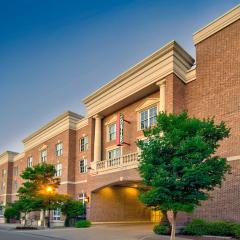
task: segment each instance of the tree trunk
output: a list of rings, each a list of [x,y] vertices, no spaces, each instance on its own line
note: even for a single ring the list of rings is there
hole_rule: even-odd
[[[170,223],[168,219],[167,212],[166,210],[161,210],[161,211],[163,215],[163,216],[160,223],[161,225],[165,225],[169,227],[170,227]]]
[[[170,240],[175,240],[176,230],[176,220],[177,212],[173,211],[172,224],[171,232],[171,236]]]

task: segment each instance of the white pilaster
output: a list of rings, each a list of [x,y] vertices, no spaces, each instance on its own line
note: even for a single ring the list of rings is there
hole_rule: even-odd
[[[164,80],[166,79],[162,80],[158,82],[157,81],[157,85],[158,85],[160,90],[159,93],[160,91],[159,104],[159,112],[165,112],[166,110],[165,100],[166,96],[166,80]]]
[[[94,145],[94,162],[96,165],[96,162],[101,160],[101,156],[102,140],[101,142],[102,138],[102,123],[101,125],[102,116],[98,115],[96,115],[94,116],[95,120],[95,128]]]

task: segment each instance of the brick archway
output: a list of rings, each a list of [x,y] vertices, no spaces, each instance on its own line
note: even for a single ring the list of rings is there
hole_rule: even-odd
[[[120,181],[103,186],[102,186],[92,190],[90,198],[89,219],[94,222],[150,222],[151,214],[150,209],[142,204],[139,200],[139,192],[138,188],[140,183],[139,181]]]

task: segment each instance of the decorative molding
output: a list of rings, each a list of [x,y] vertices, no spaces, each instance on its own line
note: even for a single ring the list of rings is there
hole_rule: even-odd
[[[155,105],[158,105],[159,101],[159,98],[148,98],[144,100],[142,104],[141,102],[140,106],[139,104],[135,110],[137,112],[139,112],[145,109]]]
[[[227,161],[229,161],[240,160],[240,154],[239,156],[235,156],[227,157]]]
[[[86,105],[88,118],[101,112],[119,102],[129,97],[133,97],[135,95],[140,91],[154,84],[160,80],[173,73],[177,75],[182,81],[186,82],[186,72],[193,66],[194,60],[176,41],[172,41],[142,61],[125,72],[114,79],[109,83],[105,85],[84,99],[83,102]]]
[[[193,41],[195,45],[199,43],[212,35],[226,27],[236,21],[240,19],[240,4],[235,7],[210,23],[193,34]]]
[[[84,127],[88,126],[88,118],[84,118],[82,119],[78,122],[76,126],[76,130],[78,130]]]
[[[12,162],[14,161],[14,157],[20,153],[10,151],[6,151],[1,154],[0,155],[0,165],[1,165],[7,162]]]
[[[188,83],[192,81],[196,80],[196,65],[194,65],[194,67],[186,72],[186,83]]]
[[[105,126],[115,123],[117,120],[117,116],[115,113],[111,118],[104,123]]]
[[[23,140],[24,148],[25,152],[26,151],[40,144],[41,144],[55,136],[67,130],[71,129],[76,130],[76,126],[83,117],[83,116],[77,114],[72,112],[68,111],[59,116],[32,134],[28,137]]]
[[[75,182],[71,181],[64,181],[60,183],[61,185],[70,184],[78,184],[87,183],[87,180],[84,180]]]

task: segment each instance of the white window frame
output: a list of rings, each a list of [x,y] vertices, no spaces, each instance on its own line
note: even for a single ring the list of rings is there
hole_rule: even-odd
[[[80,159],[79,162],[79,172],[82,173],[86,173],[87,171],[87,159],[83,158],[84,159]],[[83,166],[81,166],[81,163],[83,163]]]
[[[61,220],[61,209],[59,208],[55,209],[53,211],[53,219],[54,221],[58,221]]]
[[[56,176],[57,177],[61,177],[62,175],[62,163],[57,163],[55,167],[56,171],[55,177]]]
[[[6,175],[6,169],[2,169],[2,178],[3,180]]]
[[[88,136],[83,136],[85,137],[80,138],[80,152],[83,152],[88,150]]]
[[[108,141],[112,141],[116,140],[116,123],[112,123],[108,125],[107,128],[107,139]]]
[[[157,105],[155,105],[150,107],[149,107],[139,112],[139,129],[142,130],[150,127],[156,125],[156,117],[158,113],[158,110]],[[150,116],[152,108],[153,109],[157,110],[156,111],[156,115],[152,116]],[[144,113],[146,118],[143,120],[142,121],[142,113],[143,115]],[[142,126],[142,123],[144,120],[145,124],[144,126]],[[155,119],[152,123],[150,122],[154,119]]]
[[[15,180],[13,183],[13,189],[16,190],[18,189],[18,182]]]
[[[40,162],[42,163],[47,161],[47,149],[44,149],[40,151]]]
[[[18,166],[14,166],[16,167],[13,167],[13,174],[14,176],[18,176]]]
[[[107,150],[107,159],[110,160],[115,159],[121,157],[121,149],[119,146],[118,148],[114,148]],[[112,154],[116,156],[113,157],[110,157],[110,153],[114,153]],[[120,152],[119,153],[119,155],[116,154],[116,151]]]
[[[83,205],[85,205],[85,201],[87,197],[86,193],[84,192],[83,192],[79,194],[78,199],[78,200],[82,202]]]
[[[59,142],[61,143],[57,143],[55,146],[55,152],[56,156],[62,156],[63,154],[63,142]]]
[[[27,159],[27,167],[32,167],[33,165],[33,157],[31,156],[30,155]]]

